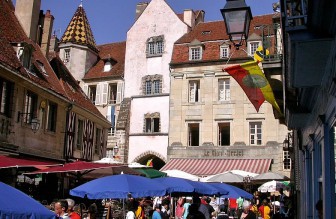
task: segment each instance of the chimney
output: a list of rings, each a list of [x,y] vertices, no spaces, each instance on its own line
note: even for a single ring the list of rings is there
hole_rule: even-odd
[[[136,13],[135,20],[137,20],[146,8],[147,7],[149,3],[147,2],[141,2],[137,4],[136,9]]]
[[[41,43],[41,49],[42,51],[45,55],[47,58],[49,50],[50,42],[52,31],[54,19],[55,18],[51,15],[50,10],[47,10],[44,16],[43,23],[43,29]]]
[[[184,12],[183,16],[184,15],[183,21],[192,28],[195,26],[195,15],[193,11],[194,10],[189,9],[185,9]]]
[[[36,42],[38,29],[39,16],[40,12],[41,0],[16,0],[15,14],[23,28],[25,32],[29,38]]]

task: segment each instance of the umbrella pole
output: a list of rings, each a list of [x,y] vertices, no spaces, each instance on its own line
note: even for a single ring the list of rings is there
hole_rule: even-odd
[[[124,200],[126,199],[123,199],[123,213],[124,219],[126,219],[125,211]]]

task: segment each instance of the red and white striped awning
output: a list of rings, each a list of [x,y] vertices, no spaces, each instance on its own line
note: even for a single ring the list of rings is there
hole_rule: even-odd
[[[268,172],[270,168],[270,166],[272,159],[194,159],[181,158],[177,159],[171,159],[165,166],[161,168],[161,171],[175,169],[183,171],[194,175],[201,176],[207,176],[225,172],[226,171],[237,170],[241,170],[249,172],[258,173],[258,174]]]

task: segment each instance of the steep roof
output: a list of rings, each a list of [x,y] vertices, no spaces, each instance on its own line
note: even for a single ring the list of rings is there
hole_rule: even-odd
[[[11,1],[0,1],[0,64],[8,68],[15,73],[40,86],[63,97],[64,98],[76,103],[79,107],[84,108],[107,122],[106,118],[104,117],[86,96],[78,85],[76,81],[68,71],[61,61],[57,58],[50,63],[48,61],[41,51],[39,46],[28,38],[22,28],[14,13],[14,8]],[[18,43],[31,45],[33,48],[32,58],[33,72],[28,72],[22,65],[17,56],[12,44],[18,44]],[[57,72],[54,71],[51,65],[52,64]],[[60,61],[60,63],[56,63],[56,59]],[[43,64],[43,68],[42,70],[41,64]]]
[[[84,9],[81,4],[77,9],[69,24],[60,41],[60,43],[65,43],[70,42],[72,43],[86,46],[93,50],[97,52],[98,51],[92,31],[88,20]]]
[[[97,63],[87,72],[83,80],[88,79],[100,78],[109,77],[120,77],[124,75],[125,54],[126,46],[126,42],[124,41],[125,42],[121,42],[106,44],[98,46],[99,52],[99,59]],[[108,59],[112,60],[112,67],[110,71],[105,72],[104,69],[104,65],[106,60],[108,60]]]
[[[201,43],[204,48],[201,61],[210,61],[219,60],[220,46],[224,43],[229,41],[229,37],[227,33],[226,33],[224,21],[215,21],[211,22],[206,22],[197,24],[194,29],[184,35],[178,40],[175,42],[172,57],[171,64],[183,63],[196,62],[200,61],[189,61],[189,47],[193,41],[197,40]],[[255,16],[251,22],[249,33],[250,35],[252,34],[261,35],[261,28],[257,28],[263,25],[271,25],[274,17],[273,13],[267,15]],[[242,49],[238,50],[234,52],[232,58],[246,57],[246,52],[245,54],[246,47],[242,45]],[[234,50],[233,46],[231,49]]]

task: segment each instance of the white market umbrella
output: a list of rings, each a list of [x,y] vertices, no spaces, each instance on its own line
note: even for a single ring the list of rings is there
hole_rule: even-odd
[[[232,170],[229,172],[240,175],[244,177],[250,176],[251,177],[255,177],[259,175],[259,174],[251,172],[249,172],[241,170]]]
[[[263,173],[258,175],[254,177],[253,176],[253,180],[269,180],[267,181],[273,180],[278,180],[279,181],[288,180],[290,179],[286,176],[278,173],[272,172],[265,172],[267,173]]]
[[[128,167],[133,168],[150,168],[150,166],[143,165],[139,163],[135,162],[131,162],[133,163],[129,163],[128,166]]]
[[[240,183],[244,182],[244,177],[238,174],[235,174],[229,171],[226,172],[210,176],[203,179],[201,180],[204,182],[216,182],[233,183]]]
[[[110,164],[122,164],[122,162],[118,161],[113,158],[107,157],[105,157],[99,160],[93,162],[95,163],[99,163]]]
[[[271,192],[275,192],[280,190],[280,188],[284,189],[285,190],[289,189],[289,188],[284,182],[272,180],[272,181],[267,182],[263,184],[259,187],[258,186],[258,191],[263,192],[261,193]]]
[[[167,170],[161,171],[167,173],[167,176],[172,177],[174,177],[186,179],[194,181],[198,181],[201,179],[197,176],[180,170],[174,169],[170,170]]]

